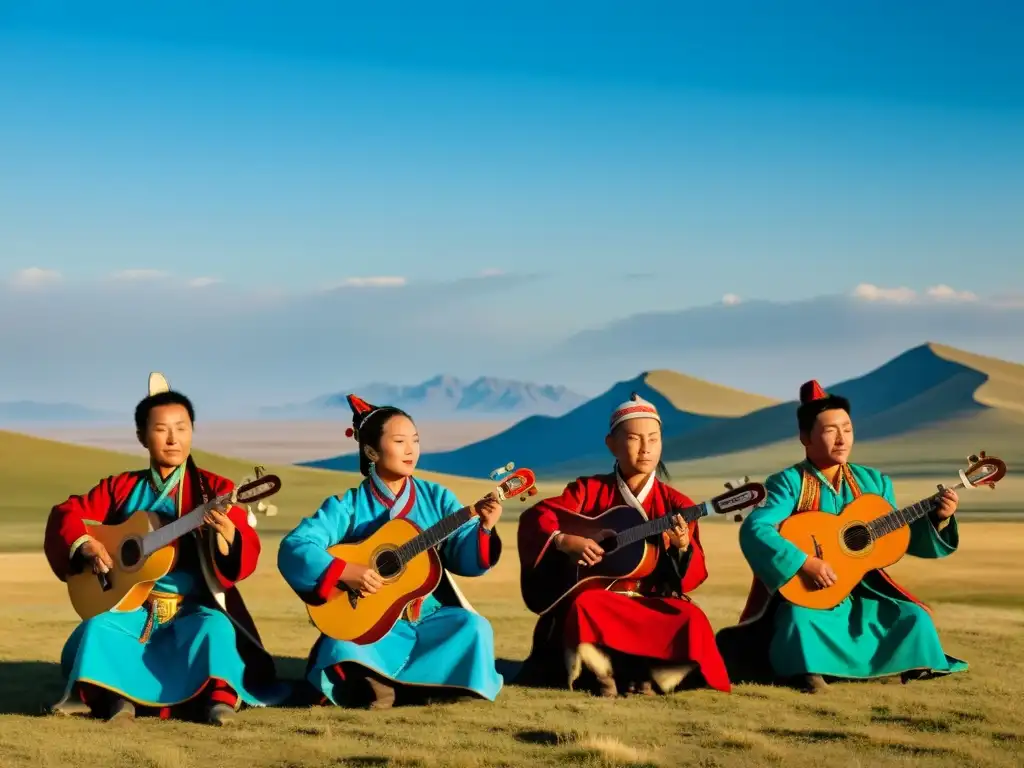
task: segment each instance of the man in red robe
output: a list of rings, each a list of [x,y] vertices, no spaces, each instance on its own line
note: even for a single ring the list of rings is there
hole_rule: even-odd
[[[239,506],[209,510],[202,527],[177,540],[177,560],[169,573],[157,581],[144,605],[133,611],[101,613],[80,623],[66,643],[61,659],[67,689],[53,711],[58,714],[92,714],[110,719],[135,716],[137,707],[165,718],[177,714],[195,715],[213,725],[225,725],[244,702],[252,707],[280,703],[290,690],[276,680],[275,667],[235,586],[255,571],[261,548],[254,517]],[[105,478],[85,494],[73,496],[53,507],[46,525],[44,550],[54,574],[62,581],[77,572],[111,573],[116,555],[89,534],[90,524],[117,524],[143,509],[170,522],[206,502],[233,490],[232,481],[197,467],[190,454],[194,410],[188,398],[169,389],[161,374],[151,374],[149,396],[140,402],[135,414],[138,438],[151,454],[148,468]]]
[[[730,682],[708,618],[687,595],[708,578],[697,522],[687,524],[676,514],[672,531],[662,535],[655,570],[641,581],[589,582],[595,586],[561,601],[541,616],[535,629],[533,647],[522,674],[540,684],[567,684],[571,689],[584,671],[592,675],[602,696],[616,696],[620,689],[645,694],[670,693],[686,682],[686,687],[703,684],[728,693]],[[606,444],[616,461],[613,473],[579,478],[568,485],[561,496],[542,501],[521,515],[518,534],[520,564],[525,574],[552,558],[570,558],[584,565],[595,565],[605,553],[593,539],[561,532],[555,509],[593,518],[616,506],[629,505],[647,519],[658,518],[695,504],[655,475],[668,476],[661,459],[661,419],[655,407],[635,394],[612,413]]]

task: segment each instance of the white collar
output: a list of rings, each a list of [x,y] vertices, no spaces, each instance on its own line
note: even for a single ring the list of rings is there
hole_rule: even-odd
[[[643,505],[652,490],[655,479],[655,473],[652,473],[640,491],[636,496],[630,489],[619,470],[617,462],[614,470],[618,491],[628,505],[635,509],[647,518],[647,514],[644,509]]]

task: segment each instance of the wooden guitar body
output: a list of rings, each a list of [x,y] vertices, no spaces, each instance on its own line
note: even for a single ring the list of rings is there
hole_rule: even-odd
[[[577,559],[551,548],[536,567],[521,570],[521,590],[524,601],[529,610],[542,616],[563,600],[586,590],[595,588],[606,589],[615,581],[621,579],[640,579],[653,572],[660,551],[645,539],[619,548],[616,542],[616,533],[642,524],[648,519],[627,504],[610,509],[598,516],[587,517],[568,511],[554,510],[558,520],[558,528],[563,533],[591,538],[605,550],[602,560],[594,566],[579,566]]]
[[[872,540],[864,525],[892,512],[893,508],[883,496],[865,493],[846,506],[839,516],[823,512],[803,512],[787,518],[778,529],[783,537],[809,556],[821,558],[831,566],[837,577],[837,583],[825,589],[816,588],[800,572],[778,590],[781,596],[793,604],[813,609],[831,609],[843,601],[870,571],[893,565],[905,555],[909,546],[911,534],[909,527],[904,526]]]
[[[324,605],[306,605],[310,620],[324,634],[335,639],[365,644],[374,642],[385,636],[400,618],[407,605],[414,600],[431,594],[439,584],[443,573],[440,557],[434,549],[428,549],[401,567],[394,551],[421,533],[420,528],[406,518],[397,518],[387,522],[373,534],[361,542],[334,545],[327,550],[330,555],[348,562],[363,564],[377,571],[385,585],[374,594],[364,594],[357,600],[350,600],[346,590],[336,590]]]
[[[113,562],[113,567],[103,578],[94,573],[88,564],[82,573],[68,575],[67,583],[70,600],[75,611],[84,620],[108,611],[127,612],[139,608],[149,596],[156,581],[165,576],[173,569],[177,556],[177,542],[154,552],[141,560],[141,540],[144,535],[161,527],[161,520],[156,514],[140,509],[123,522],[115,525],[88,525],[88,533],[105,547]]]

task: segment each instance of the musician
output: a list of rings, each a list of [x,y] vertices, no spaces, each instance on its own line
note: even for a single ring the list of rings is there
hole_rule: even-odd
[[[52,710],[56,714],[91,714],[111,720],[146,714],[204,720],[213,725],[227,725],[243,703],[256,707],[281,702],[288,690],[276,681],[273,659],[263,648],[256,628],[235,585],[253,573],[260,554],[260,540],[245,509],[233,506],[209,511],[201,528],[179,539],[176,564],[168,575],[159,580],[143,607],[127,612],[106,612],[82,622],[70,635],[62,652],[61,665],[67,684],[64,696]],[[114,563],[102,543],[90,536],[87,523],[118,524],[139,510],[148,510],[169,521],[234,488],[231,481],[198,467],[190,454],[195,411],[188,397],[169,389],[162,374],[151,374],[149,393],[135,408],[136,435],[151,457],[148,468],[107,477],[84,495],[75,495],[52,508],[46,525],[44,549],[52,570],[60,580],[83,571],[109,573]]]
[[[389,633],[376,642],[362,645],[321,635],[308,654],[307,679],[323,696],[323,703],[385,709],[396,703],[448,698],[479,697],[494,701],[504,682],[496,670],[493,633],[490,623],[474,611],[447,572],[463,576],[481,576],[498,562],[502,544],[495,527],[503,509],[493,497],[476,506],[477,515],[443,543],[438,550],[445,572],[435,593],[412,602]],[[325,550],[337,544],[364,540],[388,521],[402,516],[424,530],[464,507],[452,492],[436,483],[413,477],[420,453],[419,435],[410,415],[395,407],[374,407],[353,394],[347,397],[354,416],[348,435],[357,438],[362,484],[327,500],[282,540],[277,565],[288,584],[307,604],[322,605],[345,587],[370,595],[382,586],[380,574],[365,565],[334,558]]]
[[[708,578],[697,522],[687,524],[677,514],[674,529],[662,537],[656,571],[638,583],[619,581],[604,589],[604,584],[562,601],[539,619],[534,632],[533,648],[522,673],[525,680],[574,688],[580,676],[591,677],[598,695],[612,697],[622,691],[647,695],[671,693],[683,684],[730,691],[730,683],[707,617],[688,595]],[[576,479],[557,497],[540,502],[522,515],[519,526],[519,554],[522,569],[536,569],[545,558],[566,558],[592,565],[600,561],[604,552],[594,540],[558,531],[556,507],[586,517],[597,516],[614,506],[627,504],[651,519],[694,505],[692,501],[655,476],[668,477],[661,459],[661,419],[654,405],[634,394],[611,414],[606,444],[616,462],[612,473]]]
[[[848,399],[824,392],[815,380],[801,386],[797,418],[800,440],[806,451],[805,461],[766,478],[767,500],[744,521],[739,534],[740,546],[756,577],[738,626],[723,629],[717,638],[734,679],[782,681],[811,694],[827,688],[826,678],[866,679],[900,675],[903,682],[966,670],[967,664],[944,653],[928,609],[881,570],[870,572],[842,603],[826,611],[793,605],[777,595],[775,591],[800,572],[822,589],[835,583],[836,575],[828,561],[808,556],[780,535],[777,528],[789,515],[809,510],[837,514],[863,493],[879,494],[896,507],[891,479],[877,470],[848,462],[855,438]],[[958,549],[957,493],[946,489],[934,514],[911,523],[908,554],[924,558],[943,558]]]

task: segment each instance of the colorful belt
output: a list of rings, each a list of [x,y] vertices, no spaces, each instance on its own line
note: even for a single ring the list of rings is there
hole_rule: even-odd
[[[183,596],[178,594],[158,592],[153,591],[147,599],[144,604],[148,614],[146,623],[139,641],[143,643],[148,641],[155,624],[160,625],[168,623],[178,612],[184,600]]]

